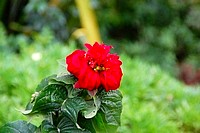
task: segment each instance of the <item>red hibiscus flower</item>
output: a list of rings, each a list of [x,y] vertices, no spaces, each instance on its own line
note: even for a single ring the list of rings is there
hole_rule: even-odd
[[[119,88],[122,75],[122,71],[120,67],[122,63],[119,59],[119,56],[115,54],[111,54],[109,53],[112,46],[108,46],[104,44],[100,44],[96,42],[93,46],[89,44],[85,44],[86,48],[87,47],[88,51],[78,50],[74,51],[73,53],[66,57],[67,70],[76,77],[77,77],[78,81],[75,84],[75,88],[82,88],[91,91],[95,90],[102,86],[104,87],[106,91],[113,90],[117,90],[115,89]]]

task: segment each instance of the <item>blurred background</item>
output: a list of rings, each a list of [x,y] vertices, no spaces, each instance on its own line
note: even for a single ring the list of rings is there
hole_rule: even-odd
[[[122,122],[118,132],[135,133],[152,133],[169,132],[200,133],[200,0],[131,0],[127,1],[117,0],[111,0],[107,1],[103,0],[1,0],[0,3],[0,104],[0,126],[9,121],[13,121],[19,119],[29,120],[37,125],[40,121],[40,118],[28,118],[22,115],[19,110],[24,109],[37,85],[43,78],[59,71],[59,65],[57,60],[62,59],[76,49],[82,49],[85,42],[93,43],[99,41],[114,46],[112,52],[120,54],[120,57],[123,63],[123,72],[124,74],[120,89],[123,94],[123,103]]]

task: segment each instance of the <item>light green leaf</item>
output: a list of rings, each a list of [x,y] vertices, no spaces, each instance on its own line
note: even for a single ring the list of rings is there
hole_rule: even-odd
[[[32,124],[22,120],[18,120],[18,121],[11,122],[6,124],[2,127],[0,129],[0,133],[33,133],[35,132],[37,128],[36,126]]]
[[[76,77],[72,76],[74,75],[68,74],[63,74],[65,75],[61,75],[50,79],[50,84],[57,84],[66,85],[73,84],[77,81]]]
[[[60,66],[64,68],[66,68],[66,60],[67,59],[63,58],[58,60],[57,61],[59,65]]]
[[[58,70],[58,75],[59,77],[63,75],[69,74],[69,72],[67,70],[66,58],[61,59],[57,60],[59,65]]]
[[[74,75],[68,74],[64,74],[66,75],[58,76],[52,79],[58,82],[60,82],[66,84],[73,84],[77,81],[76,77],[72,76]]]

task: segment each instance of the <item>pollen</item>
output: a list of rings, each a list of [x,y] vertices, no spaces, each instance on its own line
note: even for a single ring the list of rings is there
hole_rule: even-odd
[[[94,69],[94,71],[98,72],[96,71],[102,71],[106,70],[105,67],[101,66],[96,66]]]

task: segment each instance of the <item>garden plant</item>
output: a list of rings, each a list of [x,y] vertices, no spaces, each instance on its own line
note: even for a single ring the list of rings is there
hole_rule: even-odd
[[[8,123],[0,128],[1,133],[11,132],[12,133],[18,132],[23,133],[58,132],[66,133],[77,132],[93,133],[98,132],[115,132],[120,125],[120,118],[122,110],[122,93],[118,90],[122,76],[121,62],[118,55],[109,53],[112,46],[108,46],[104,44],[100,44],[96,42],[93,46],[89,44],[85,44],[88,50],[87,51],[81,50],[77,50],[68,56],[66,57],[66,61],[60,64],[67,69],[66,71],[44,78],[39,84],[29,103],[27,105],[25,110],[21,112],[25,115],[34,116],[39,114],[44,116],[41,125],[38,127],[26,121],[20,120]]]
[[[179,1],[177,0],[132,0],[128,1],[110,0],[109,1],[101,0],[0,0],[0,108],[0,132],[6,133],[9,132],[104,132],[133,133],[200,133],[200,55],[200,1],[196,0]],[[98,55],[98,52],[103,53],[109,57],[112,56],[112,63],[106,63],[100,61],[104,54]],[[113,53],[118,53],[120,60],[117,55],[109,54],[109,50]],[[98,50],[102,47],[106,49],[107,53],[103,50]],[[93,43],[94,41],[108,44]],[[121,68],[123,69],[123,79],[122,77]],[[89,49],[87,50],[78,50],[76,49]],[[84,48],[86,42],[92,45],[86,44]]]

